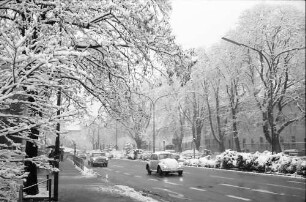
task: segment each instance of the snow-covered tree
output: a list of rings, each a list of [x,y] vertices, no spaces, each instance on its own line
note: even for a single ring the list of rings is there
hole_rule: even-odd
[[[259,5],[247,11],[242,15],[238,26],[236,30],[236,35],[230,36],[234,44],[244,48],[245,54],[245,60],[248,64],[249,69],[248,74],[250,91],[253,96],[262,115],[262,124],[263,132],[267,140],[272,145],[272,150],[278,153],[281,149],[279,140],[279,136],[284,129],[291,124],[305,118],[305,35],[305,14],[295,8],[288,6],[289,7],[266,5]]]
[[[38,143],[37,138],[47,133],[59,133],[59,122],[68,117],[74,116],[85,110],[85,102],[91,98],[98,100],[107,111],[114,110],[119,103],[127,99],[131,84],[136,80],[155,71],[163,72],[165,74],[181,67],[183,55],[179,47],[175,44],[168,21],[169,19],[168,13],[171,8],[167,1],[122,1],[118,0],[94,1],[69,0],[29,1],[15,0],[17,1],[1,1],[0,7],[0,136],[7,140],[6,142],[19,148],[20,144],[13,141],[13,136],[23,139],[29,143],[26,150],[28,157],[34,157],[37,152],[35,148]],[[16,114],[10,107],[15,104],[19,104],[22,109]],[[38,193],[33,187],[31,194]],[[27,185],[35,184],[35,180],[31,182]],[[34,173],[34,167],[29,171]]]

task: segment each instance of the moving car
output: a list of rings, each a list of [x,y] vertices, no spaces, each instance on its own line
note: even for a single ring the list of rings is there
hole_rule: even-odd
[[[149,161],[146,165],[146,169],[149,175],[151,175],[152,171],[153,171],[157,173],[162,176],[163,174],[176,173],[180,176],[183,174],[183,165],[180,163],[175,159],[174,158],[173,154],[169,152],[154,152],[156,153],[152,153]]]
[[[94,166],[98,166],[107,167],[108,165],[108,158],[106,152],[95,152],[90,155],[90,158],[88,162],[88,165],[90,165],[94,167]]]

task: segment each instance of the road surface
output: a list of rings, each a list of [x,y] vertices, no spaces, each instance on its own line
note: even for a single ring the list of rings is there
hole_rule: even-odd
[[[208,202],[234,202],[241,201],[264,202],[305,202],[305,192],[306,180],[304,179],[281,176],[264,175],[260,174],[226,170],[202,168],[190,167],[185,167],[183,175],[181,177],[176,174],[165,176],[159,176],[153,172],[152,175],[148,175],[145,168],[146,162],[142,161],[111,159],[108,167],[94,167],[93,169],[100,175],[111,183],[129,186],[150,196],[159,200],[178,202],[183,201]]]

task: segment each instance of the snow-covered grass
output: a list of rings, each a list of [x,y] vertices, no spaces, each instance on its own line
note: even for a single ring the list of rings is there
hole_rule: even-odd
[[[248,153],[238,152],[230,150],[226,150],[226,151],[218,155],[213,159],[209,156],[204,157],[197,159],[189,159],[185,160],[184,165],[191,166],[226,169],[230,169],[234,168],[246,171],[253,171],[265,173],[290,174],[295,174],[303,176],[306,176],[306,159],[301,157],[288,156],[282,153],[274,154],[268,151],[262,152]]]

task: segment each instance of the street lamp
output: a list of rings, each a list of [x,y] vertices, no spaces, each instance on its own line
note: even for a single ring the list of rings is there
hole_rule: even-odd
[[[193,148],[194,160],[195,158],[195,153],[196,141],[195,143],[196,139],[194,136],[193,141]]]
[[[153,154],[155,151],[155,106],[158,100],[162,98],[173,94],[169,94],[163,95],[158,97],[154,100],[148,96],[140,93],[134,93],[140,95],[141,95],[149,99],[152,105],[152,114],[153,118],[152,116],[153,122]]]
[[[118,150],[118,134],[117,123],[120,119],[117,118],[116,121],[116,142],[115,149]]]

